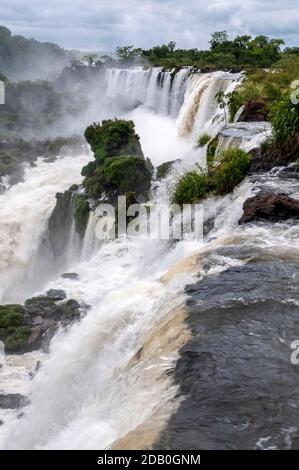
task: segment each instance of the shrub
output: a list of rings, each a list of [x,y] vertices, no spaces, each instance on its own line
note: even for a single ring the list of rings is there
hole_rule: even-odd
[[[84,176],[83,185],[89,197],[96,198],[100,197],[104,191],[108,197],[116,198],[115,196],[129,192],[143,193],[149,190],[153,168],[149,159],[145,160],[143,155],[138,136],[135,132],[135,127],[133,121],[115,120],[102,121],[102,124],[93,124],[86,129],[85,136],[91,147],[95,156],[95,161],[88,163],[82,170],[82,176]]]
[[[146,165],[146,162],[138,157],[132,156],[121,156],[117,157],[107,158],[100,170],[104,182],[104,186],[108,188],[114,188],[121,194],[128,192],[134,192],[141,193],[147,191],[150,187],[151,175]]]
[[[211,139],[210,135],[207,134],[207,133],[203,133],[205,134],[200,135],[197,142],[197,146],[200,147],[205,146]]]
[[[28,326],[23,326],[16,329],[13,334],[7,337],[5,343],[5,347],[6,351],[11,353],[26,349],[26,348],[31,331],[31,328]]]
[[[219,141],[219,137],[217,136],[211,140],[210,141],[207,147],[206,155],[208,168],[211,168],[213,164],[215,155]]]
[[[222,152],[218,165],[209,169],[208,172],[200,171],[190,171],[184,174],[179,180],[174,191],[173,202],[179,204],[193,204],[208,196],[209,192],[219,195],[223,195],[232,191],[245,177],[249,169],[251,160],[249,155],[244,151],[238,148],[233,148]]]
[[[215,168],[213,172],[212,179],[212,183],[215,194],[220,195],[226,194],[230,192],[243,180],[247,173],[249,169],[250,165],[250,156],[244,151],[238,148],[233,148],[222,152],[220,158],[220,162]]]
[[[15,327],[19,326],[22,322],[23,316],[23,308],[18,305],[2,305],[4,306],[0,306],[0,328],[4,328]]]
[[[294,137],[294,136],[299,130],[299,106],[292,103],[289,92],[288,92],[283,95],[281,100],[271,106],[270,119],[273,129],[273,136],[277,144],[284,144]]]
[[[96,159],[100,161],[108,157],[133,154],[138,154],[143,157],[139,141],[139,137],[135,132],[135,126],[133,121],[119,120],[104,120],[101,124],[97,123],[93,123],[92,125],[88,126],[85,132],[85,138],[90,145]]]
[[[173,202],[180,205],[185,204],[193,204],[206,197],[210,189],[208,176],[205,172],[201,171],[189,171],[182,176],[179,180],[175,188],[173,199]]]

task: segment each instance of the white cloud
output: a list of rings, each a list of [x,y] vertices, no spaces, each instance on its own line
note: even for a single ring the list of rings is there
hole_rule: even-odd
[[[288,45],[299,45],[299,14],[297,0],[287,0],[283,2],[275,0],[208,0],[120,0],[52,0],[46,4],[37,0],[2,0],[0,7],[1,23],[11,29],[16,34],[21,34],[41,40],[57,42],[64,47],[100,50],[113,50],[117,45],[132,44],[145,48],[172,40],[176,41],[179,47],[192,47],[203,48],[207,46],[211,32],[227,29],[231,34],[263,34],[284,38]]]

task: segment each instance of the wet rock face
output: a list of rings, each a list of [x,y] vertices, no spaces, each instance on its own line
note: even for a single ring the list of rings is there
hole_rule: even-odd
[[[275,222],[288,219],[299,218],[299,200],[290,197],[285,194],[281,193],[278,194],[270,192],[261,193],[245,201],[243,208],[244,212],[238,224],[241,224],[251,222],[258,220],[269,220]]]
[[[192,337],[180,352],[180,357],[174,372],[174,381],[179,387],[179,392],[184,399],[175,414],[170,418],[155,447],[159,449],[239,449],[272,448],[285,449],[295,445],[299,419],[299,400],[298,391],[299,367],[291,363],[291,343],[299,337],[298,286],[298,260],[287,261],[266,255],[263,260],[262,252],[250,252],[258,261],[242,266],[232,267],[214,277],[206,277],[186,289],[189,296],[187,321]],[[233,247],[227,247],[220,253],[224,256],[231,256],[235,253]],[[250,248],[244,246],[244,256],[248,256]]]
[[[238,119],[239,122],[256,122],[267,121],[268,115],[268,111],[266,103],[263,100],[259,99],[251,99],[253,100],[248,101],[244,107],[244,108]]]
[[[23,395],[15,393],[17,394],[0,394],[0,408],[5,409],[18,409],[23,407],[28,403],[28,399],[26,399]]]
[[[69,232],[71,227],[73,217],[72,200],[73,194],[71,190],[68,190],[63,193],[56,193],[56,204],[54,209],[49,220],[48,227],[48,235],[51,247],[56,258],[58,259],[64,255],[65,249],[67,245]]]

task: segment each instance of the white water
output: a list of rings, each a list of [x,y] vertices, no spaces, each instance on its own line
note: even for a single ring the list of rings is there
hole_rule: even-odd
[[[219,141],[215,155],[216,157],[220,155],[222,151],[234,147],[238,147],[248,152],[253,149],[258,147],[271,136],[271,125],[267,122],[236,122],[236,123],[224,125],[219,134]]]
[[[52,163],[45,162],[42,158],[38,159],[36,167],[26,166],[24,180],[25,181],[11,187],[0,196],[0,245],[1,249],[0,262],[0,302],[22,300],[24,294],[18,295],[19,284],[33,260],[47,228],[48,221],[56,203],[55,194],[69,188],[72,183],[80,182],[81,167],[91,158],[88,154],[83,156],[58,158]],[[10,288],[11,294],[5,295]],[[34,293],[34,284],[31,289]]]
[[[71,271],[78,273],[79,279],[75,281],[59,278],[46,286],[64,289],[68,296],[91,305],[87,315],[66,333],[61,331],[52,341],[50,353],[27,391],[32,404],[25,409],[25,416],[19,420],[13,417],[4,425],[2,444],[3,448],[105,448],[152,417],[163,409],[168,413],[177,405],[173,400],[176,390],[165,373],[177,359],[177,347],[154,347],[151,355],[146,355],[138,362],[136,355],[163,321],[170,316],[180,322],[178,313],[184,310],[184,287],[200,269],[185,259],[221,243],[235,230],[242,211],[242,202],[252,193],[252,184],[246,182],[232,194],[223,199],[211,199],[207,201],[207,215],[218,212],[213,240],[206,246],[188,237],[174,246],[160,240],[119,239],[104,245],[87,260],[70,267]],[[185,161],[176,167],[176,172],[193,163],[202,156],[202,151],[191,150],[191,139],[177,137],[176,130],[187,126],[194,135],[214,126],[212,119],[219,111],[212,94],[233,85],[230,78],[208,74],[190,78],[185,99],[177,124],[164,116],[155,115],[156,125],[150,111],[140,108],[132,113],[146,154],[148,150],[155,163],[185,157]],[[14,263],[18,266],[20,258],[23,268],[33,255],[45,229],[48,217],[55,203],[54,192],[67,188],[78,177],[83,161],[63,159],[57,163],[57,171],[52,174],[49,165],[42,172],[40,166],[27,172],[25,182],[16,186],[11,198],[6,194],[6,217],[19,228],[14,234],[19,253]],[[155,95],[157,90],[150,84],[157,71],[148,73],[136,71],[143,81],[142,89],[144,104],[157,103]],[[95,247],[92,229],[95,221],[91,215],[84,243],[84,257],[92,255]],[[172,175],[161,186],[155,198],[167,198],[169,185],[174,184]],[[31,212],[23,227],[23,218],[28,202],[32,202]],[[16,256],[12,248],[6,262],[12,262]],[[226,258],[217,270],[234,261]],[[19,202],[20,208],[14,216],[14,202]],[[110,93],[116,88],[117,78],[112,83]],[[196,92],[192,93],[193,82],[196,82]],[[155,339],[163,345],[163,336]],[[239,228],[237,236],[243,236]],[[165,112],[165,101],[161,113]],[[124,87],[130,87],[125,80]]]
[[[186,82],[189,72],[188,68],[178,71],[172,83],[172,75],[173,71],[163,71],[161,67],[150,68],[146,70],[141,67],[137,67],[133,69],[108,69],[106,74],[107,90],[106,92],[108,97],[122,100],[124,97],[137,102],[160,114],[176,117],[183,101]]]
[[[187,84],[185,98],[178,117],[177,123],[180,136],[186,136],[191,135],[196,138],[202,133],[207,133],[213,137],[225,122],[224,111],[216,104],[214,97],[220,91],[227,93],[231,92],[235,87],[240,79],[240,75],[220,72],[216,72],[209,74],[198,74],[190,75]]]

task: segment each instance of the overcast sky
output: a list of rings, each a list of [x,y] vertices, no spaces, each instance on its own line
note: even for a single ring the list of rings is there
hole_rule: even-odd
[[[249,33],[253,35],[262,34],[283,38],[287,45],[299,45],[299,15],[298,0],[134,0],[1,0],[0,9],[0,24],[7,26],[16,34],[57,43],[63,47],[91,50],[113,51],[117,45],[133,45],[144,48],[174,40],[179,47],[190,47],[205,48],[208,44],[210,34],[214,31],[227,30],[233,35]]]

